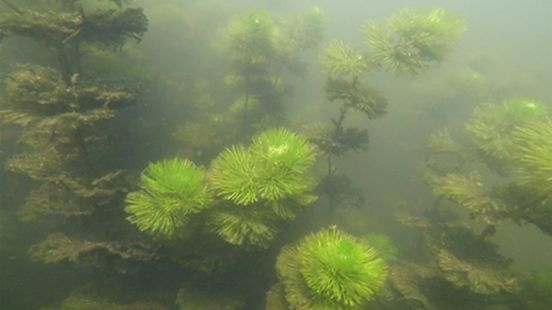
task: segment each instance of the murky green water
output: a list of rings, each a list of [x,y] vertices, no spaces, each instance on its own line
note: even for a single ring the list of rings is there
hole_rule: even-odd
[[[552,298],[552,105],[549,17],[552,7],[548,1],[254,1],[0,0],[0,309],[265,309],[270,310],[313,309],[548,309]]]

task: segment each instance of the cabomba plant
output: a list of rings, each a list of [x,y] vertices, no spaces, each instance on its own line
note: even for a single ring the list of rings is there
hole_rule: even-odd
[[[482,238],[494,232],[496,225],[508,221],[520,224],[526,222],[532,223],[548,234],[552,234],[552,209],[551,205],[552,185],[550,181],[552,173],[552,145],[549,141],[552,137],[552,123],[548,117],[547,110],[543,104],[535,100],[524,98],[507,99],[500,104],[484,104],[474,110],[472,117],[465,125],[466,132],[470,142],[465,144],[455,143],[446,130],[438,132],[431,137],[430,147],[433,157],[429,167],[428,180],[436,196],[450,200],[468,209],[473,218],[488,224],[482,234]],[[448,155],[448,161],[438,161],[438,154]]]
[[[281,101],[287,91],[282,79],[282,72],[285,68],[292,73],[301,74],[299,68],[304,67],[298,56],[302,52],[317,46],[321,40],[324,18],[320,9],[315,7],[307,11],[286,17],[277,19],[264,11],[255,11],[235,19],[230,22],[226,31],[226,45],[232,66],[232,72],[225,77],[226,85],[236,90],[243,115],[244,126],[251,126],[252,119],[249,114],[253,115],[258,119],[266,118],[270,114],[274,115],[281,114]]]
[[[127,194],[125,211],[131,214],[127,219],[141,230],[151,234],[168,238],[175,237],[190,221],[193,215],[199,213],[203,209],[211,205],[212,201],[211,193],[207,189],[204,180],[204,171],[188,160],[172,159],[150,164],[142,174],[140,182],[140,190]]]
[[[290,309],[305,310],[336,310],[359,309],[372,299],[387,280],[387,265],[374,249],[369,244],[343,232],[335,228],[329,228],[307,236],[296,244],[283,249],[278,258],[276,266],[279,278],[283,287],[283,293]]]
[[[429,67],[430,64],[443,61],[446,53],[464,31],[465,27],[462,19],[441,9],[424,10],[402,9],[383,22],[368,22],[363,30],[367,51],[359,51],[344,41],[333,41],[324,51],[321,61],[322,66],[329,76],[325,88],[327,100],[340,104],[338,117],[331,119],[331,124],[317,124],[306,126],[306,135],[327,157],[327,176],[321,184],[323,192],[327,194],[331,211],[340,201],[341,194],[335,189],[342,188],[347,191],[345,176],[336,174],[332,159],[343,155],[350,150],[366,149],[368,144],[368,133],[366,129],[345,126],[346,117],[351,112],[363,113],[368,119],[378,119],[386,113],[387,100],[380,92],[370,87],[363,78],[382,70],[391,70],[398,74],[409,73],[414,75]]]
[[[30,253],[33,259],[45,262],[76,261],[83,257],[78,246],[67,246],[83,243],[88,252],[95,252],[96,256],[88,262],[107,263],[101,256],[118,255],[124,260],[140,259],[138,252],[126,251],[128,244],[118,242],[115,224],[109,228],[97,219],[114,216],[112,205],[118,205],[128,189],[130,183],[123,170],[114,170],[106,160],[110,153],[108,137],[113,135],[106,123],[115,117],[120,108],[135,103],[137,96],[114,81],[100,81],[94,76],[87,76],[86,67],[82,66],[83,49],[92,47],[100,49],[120,47],[130,39],[139,41],[147,30],[148,22],[141,8],[130,8],[123,5],[112,5],[97,7],[90,1],[90,10],[82,7],[80,1],[68,0],[50,1],[49,9],[40,11],[14,5],[13,1],[1,1],[9,8],[0,14],[0,37],[25,37],[44,44],[45,49],[53,54],[57,62],[51,67],[28,64],[17,65],[7,76],[5,83],[5,97],[1,100],[0,113],[0,122],[21,126],[22,133],[18,142],[26,146],[24,152],[13,156],[6,161],[7,170],[25,175],[37,181],[39,187],[31,191],[19,213],[19,219],[50,224],[53,229],[72,232],[77,225],[86,232],[73,242],[72,237],[61,233],[52,234],[45,242],[45,246],[31,246]],[[91,242],[80,240],[88,238],[87,233],[94,235],[99,231],[107,240],[101,240],[95,248]],[[49,251],[34,251],[47,247]]]
[[[231,244],[248,247],[267,247],[279,230],[282,223],[295,218],[295,208],[312,203],[317,198],[307,194],[313,184],[307,173],[314,161],[314,148],[303,138],[288,130],[281,128],[268,130],[254,137],[249,149],[242,146],[232,146],[217,156],[210,166],[207,179],[203,175],[203,171],[189,161],[176,159],[152,164],[143,172],[139,191],[131,193],[127,196],[126,212],[130,213],[128,220],[137,225],[140,230],[170,238],[176,237],[178,232],[187,226],[190,217],[201,212],[206,218],[206,230],[215,233]],[[211,191],[218,199],[211,200]]]
[[[313,184],[307,173],[315,160],[314,149],[304,138],[284,129],[273,129],[264,132],[254,138],[251,145],[247,150],[243,147],[233,147],[223,151],[211,164],[209,179],[215,192],[230,203],[223,203],[211,217],[209,222],[213,229],[227,241],[234,244],[244,245],[248,244],[265,247],[278,231],[279,222],[296,218],[294,208],[298,206],[306,206],[314,201],[315,197],[307,194]]]
[[[274,16],[268,12],[261,10],[252,11],[232,18],[222,32],[216,45],[220,47],[220,58],[225,60],[227,69],[223,76],[224,92],[217,88],[219,83],[209,83],[204,80],[197,82],[192,92],[190,119],[176,129],[173,135],[180,145],[186,157],[208,162],[226,146],[247,140],[258,131],[283,125],[285,118],[282,102],[293,94],[293,85],[287,82],[287,78],[293,76],[305,77],[307,64],[302,54],[316,47],[321,41],[323,32],[324,16],[320,8],[314,7],[305,11],[283,16]],[[205,139],[205,135],[210,135],[212,139]]]

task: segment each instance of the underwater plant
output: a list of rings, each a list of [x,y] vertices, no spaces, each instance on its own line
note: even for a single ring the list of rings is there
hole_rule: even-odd
[[[391,15],[384,23],[368,22],[364,28],[365,40],[369,50],[372,62],[382,67],[387,68],[397,73],[405,73],[416,74],[428,67],[431,62],[442,62],[453,44],[465,30],[465,25],[463,20],[455,15],[442,9],[423,10],[419,9],[403,9]]]
[[[70,84],[72,74],[81,74],[81,47],[85,44],[95,44],[99,43],[105,46],[121,46],[129,39],[140,41],[147,30],[148,22],[141,8],[132,8],[120,5],[117,10],[107,9],[98,9],[85,12],[78,1],[58,1],[59,7],[53,8],[47,11],[38,11],[19,8],[10,2],[10,7],[14,13],[0,16],[0,37],[15,36],[28,37],[43,43],[54,51],[61,69],[62,77],[66,84]]]
[[[305,139],[290,131],[281,128],[266,131],[255,137],[249,149],[241,147],[232,147],[222,152],[213,162],[211,166],[210,181],[215,191],[224,198],[240,205],[246,205],[257,202],[260,200],[275,201],[302,193],[309,188],[310,183],[305,174],[314,162],[314,149]]]
[[[47,263],[71,263],[104,268],[124,275],[135,269],[134,263],[157,259],[156,250],[140,242],[134,243],[128,238],[121,240],[120,228],[124,222],[118,207],[133,183],[128,174],[118,168],[111,157],[116,147],[113,139],[119,135],[113,122],[119,111],[137,101],[137,92],[128,88],[128,82],[103,80],[90,73],[82,61],[89,49],[97,50],[120,49],[128,40],[140,41],[147,30],[148,21],[141,8],[131,8],[119,1],[100,4],[90,1],[59,0],[46,3],[33,1],[1,1],[2,11],[0,15],[0,38],[23,37],[42,44],[34,46],[43,57],[30,59],[41,64],[26,63],[11,66],[11,71],[5,75],[5,87],[0,105],[0,120],[3,124],[16,125],[20,130],[21,152],[11,156],[4,164],[7,171],[24,175],[34,181],[22,207],[18,211],[18,220],[48,225],[49,236],[41,243],[31,246],[28,253],[33,261]]]
[[[125,211],[130,214],[127,219],[141,230],[154,235],[159,235],[168,238],[172,237],[184,228],[189,221],[191,216],[198,213],[203,209],[211,205],[212,198],[204,182],[204,171],[189,161],[176,158],[149,164],[142,174],[138,191],[127,194]]]
[[[511,300],[519,290],[517,275],[511,268],[512,260],[503,256],[500,252],[498,246],[479,234],[465,221],[456,217],[443,208],[432,208],[420,215],[414,215],[404,210],[395,214],[398,222],[419,233],[419,239],[417,244],[413,244],[417,252],[425,258],[419,261],[398,259],[390,267],[389,286],[392,299],[399,303],[393,308],[412,307],[420,307],[426,309],[436,309],[447,308],[452,302],[456,307],[468,309],[482,309],[495,305],[501,305],[504,300]]]
[[[547,117],[516,128],[513,134],[513,142],[516,146],[516,152],[514,156],[517,160],[516,170],[513,174],[518,178],[520,183],[531,188],[534,188],[537,192],[548,196],[552,194],[552,184],[551,180],[552,172],[552,121]]]
[[[417,73],[429,67],[429,63],[442,61],[446,53],[464,30],[464,24],[461,19],[441,9],[428,11],[409,9],[404,9],[392,15],[385,23],[369,22],[365,28],[365,35],[368,51],[357,50],[346,42],[337,40],[331,42],[325,49],[321,58],[321,66],[328,75],[325,86],[326,99],[339,105],[339,114],[327,125],[315,124],[305,126],[305,132],[310,141],[318,146],[327,158],[327,174],[321,184],[320,190],[328,195],[330,214],[340,202],[339,196],[344,196],[334,189],[346,183],[342,181],[346,176],[338,175],[332,158],[342,156],[349,150],[367,149],[369,135],[366,129],[346,126],[346,118],[352,112],[363,113],[369,120],[381,118],[386,112],[388,102],[383,94],[369,86],[364,77],[386,68],[390,67],[399,73]],[[352,189],[341,186],[346,192],[352,192]]]
[[[549,181],[551,173],[552,149],[549,141],[552,136],[552,127],[544,104],[536,100],[524,98],[512,98],[497,104],[484,104],[474,110],[471,118],[465,123],[465,130],[469,139],[468,143],[457,143],[444,131],[433,135],[430,144],[433,155],[453,155],[455,160],[439,166],[440,160],[431,160],[427,180],[437,197],[444,198],[468,209],[472,217],[489,225],[482,233],[483,238],[495,231],[495,225],[508,221],[520,224],[527,222],[537,225],[543,232],[551,234],[550,226],[552,214],[549,200],[552,188]],[[483,167],[471,163],[484,163]],[[492,175],[494,180],[487,176]]]
[[[315,197],[307,194],[313,184],[308,175],[308,171],[314,162],[315,154],[313,146],[304,138],[284,128],[278,128],[265,131],[253,138],[250,147],[236,146],[231,147],[222,152],[211,164],[209,172],[209,183],[215,193],[226,202],[222,204],[212,212],[208,225],[218,234],[230,243],[239,245],[246,244],[256,245],[265,247],[278,231],[278,222],[295,218],[294,206],[306,206],[314,201]]]
[[[471,118],[465,125],[466,130],[473,138],[478,147],[487,154],[495,158],[502,159],[506,159],[511,158],[516,151],[516,147],[513,136],[516,129],[526,123],[542,119],[546,116],[548,112],[545,106],[541,103],[533,99],[525,98],[512,98],[504,101],[500,104],[484,104],[475,108]]]
[[[387,278],[387,266],[376,250],[369,245],[335,228],[329,228],[309,235],[295,245],[284,248],[280,254],[276,266],[279,277],[283,285],[285,297],[291,309],[344,309],[358,309],[368,301],[372,299],[385,282]]]
[[[362,54],[354,49],[346,43],[342,41],[334,41],[328,45],[324,51],[321,63],[326,72],[333,76],[358,77],[367,72],[369,68]]]
[[[236,61],[243,67],[245,71],[253,70],[258,66],[263,66],[270,61],[274,54],[275,45],[276,26],[275,22],[269,14],[263,11],[256,11],[232,21],[228,27],[228,42],[230,49],[233,53]]]
[[[305,66],[299,58],[298,54],[317,45],[322,38],[323,14],[321,10],[315,7],[302,13],[298,13],[289,17],[277,18],[271,16],[268,12],[260,10],[251,12],[233,19],[229,24],[225,32],[226,53],[231,63],[231,72],[224,78],[226,86],[235,90],[238,97],[242,103],[242,132],[248,132],[254,124],[253,120],[260,119],[269,114],[279,117],[282,113],[281,104],[284,97],[288,95],[291,86],[285,85],[282,78],[284,69],[295,75],[302,75]]]

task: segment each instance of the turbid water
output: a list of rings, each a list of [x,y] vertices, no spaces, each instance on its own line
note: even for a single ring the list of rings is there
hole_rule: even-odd
[[[46,0],[0,0],[0,309],[249,309],[253,310],[332,309],[549,309],[552,293],[552,116],[550,15],[552,4],[545,0],[508,1],[336,1]]]

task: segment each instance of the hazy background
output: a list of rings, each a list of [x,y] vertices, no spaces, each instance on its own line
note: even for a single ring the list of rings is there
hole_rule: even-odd
[[[393,225],[391,214],[398,207],[422,211],[435,201],[423,180],[426,145],[430,133],[445,126],[452,132],[459,132],[475,106],[482,102],[496,102],[511,96],[528,96],[552,105],[552,17],[552,0],[469,0],[443,1],[295,0],[251,1],[173,0],[136,0],[132,5],[144,7],[150,22],[150,30],[131,55],[152,75],[138,106],[130,108],[124,116],[129,123],[140,124],[140,130],[122,126],[126,139],[121,145],[121,157],[114,160],[114,164],[139,171],[149,162],[169,156],[175,147],[171,134],[186,119],[192,85],[201,80],[219,80],[228,69],[219,42],[221,32],[230,19],[253,9],[267,9],[271,12],[285,14],[315,5],[323,9],[327,18],[325,43],[335,39],[344,40],[359,48],[363,48],[361,28],[369,20],[381,20],[403,7],[442,7],[465,18],[468,29],[445,62],[416,77],[399,77],[392,74],[379,74],[369,78],[373,86],[383,91],[389,102],[388,114],[381,119],[370,121],[361,116],[351,116],[348,124],[370,129],[369,151],[348,154],[336,162],[338,169],[351,177],[367,196],[364,208],[342,210],[338,215],[340,221],[359,231],[376,226],[399,238],[402,231]],[[52,283],[71,285],[72,278],[59,268],[44,269],[42,265],[30,264],[24,259],[26,248],[44,236],[28,225],[18,223],[17,236],[21,242],[7,253],[1,253],[0,298],[23,299],[30,294],[37,295],[33,289]],[[326,43],[303,56],[309,67],[308,75],[303,78],[287,76],[294,83],[295,93],[284,105],[292,128],[299,130],[307,121],[326,121],[337,113],[338,107],[325,99],[323,87],[326,76],[319,68],[319,56]],[[503,225],[491,239],[500,244],[503,254],[514,259],[514,267],[523,271],[552,268],[552,237],[545,235],[532,226]],[[2,205],[18,205],[23,202],[27,189],[34,185],[23,177],[1,173],[0,201]],[[8,55],[18,54],[21,59],[0,57],[0,73],[4,74],[9,66],[26,58],[47,62],[29,42],[30,49]],[[16,152],[16,146],[9,142],[10,132],[1,132],[0,139],[0,161],[5,160],[5,153]],[[212,82],[213,96],[223,95],[222,86]]]
[[[334,39],[344,40],[359,48],[363,48],[361,28],[369,20],[381,20],[403,7],[431,8],[439,6],[466,18],[467,30],[444,63],[416,77],[398,77],[391,74],[380,74],[370,79],[373,85],[381,89],[389,100],[389,113],[381,119],[369,122],[362,116],[350,118],[351,124],[369,128],[371,141],[368,152],[349,153],[337,163],[342,172],[352,177],[368,197],[365,211],[354,210],[354,218],[364,219],[367,223],[349,223],[360,227],[371,225],[390,215],[392,208],[400,205],[408,208],[421,209],[432,203],[433,197],[423,181],[423,171],[427,139],[430,133],[446,125],[452,132],[460,130],[475,106],[483,102],[497,102],[512,96],[526,96],[552,104],[552,59],[549,54],[552,49],[552,2],[545,0],[519,1],[515,0],[387,1],[380,0],[256,1],[136,1],[137,5],[143,5],[151,19],[151,29],[142,44],[148,61],[172,74],[197,78],[196,73],[223,70],[224,66],[207,52],[200,59],[186,57],[199,51],[216,49],[217,29],[223,29],[228,19],[253,9],[267,9],[272,12],[284,14],[317,5],[327,14],[326,41]],[[317,64],[323,47],[304,56],[309,65],[309,75],[304,79],[289,77],[296,80],[294,96],[286,104],[289,117],[298,130],[306,120],[325,121],[337,113],[337,107],[325,99],[323,89],[325,77]],[[552,267],[552,239],[531,226],[504,225],[493,239],[500,244],[505,255],[514,258],[516,267],[525,270]],[[198,25],[197,20],[190,21],[189,13],[202,11]],[[163,20],[156,21],[156,16],[164,16]],[[172,12],[166,18],[169,7]],[[190,33],[198,36],[190,38]]]

